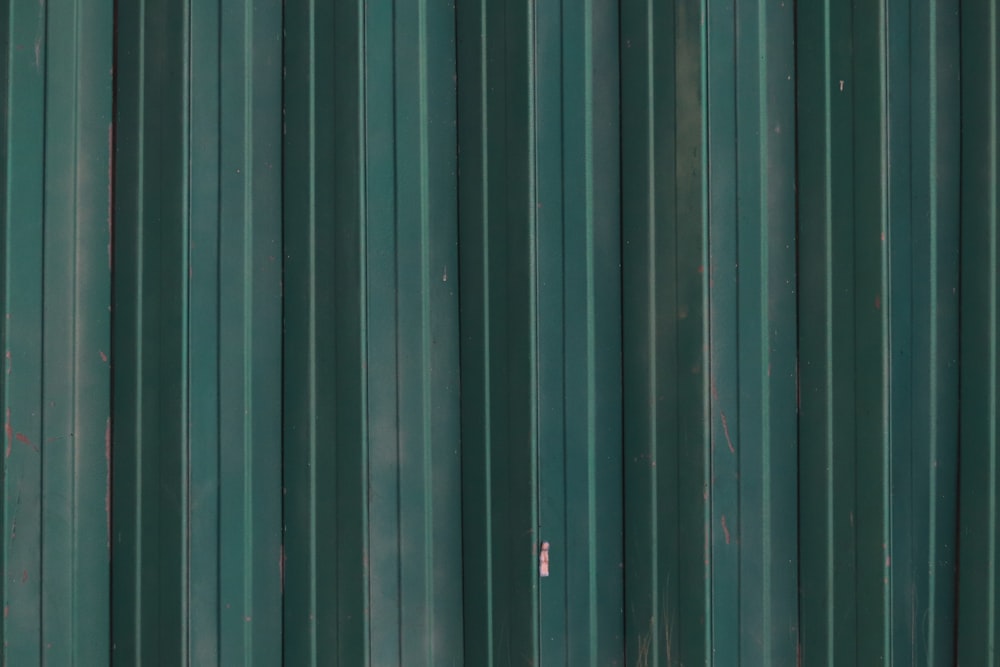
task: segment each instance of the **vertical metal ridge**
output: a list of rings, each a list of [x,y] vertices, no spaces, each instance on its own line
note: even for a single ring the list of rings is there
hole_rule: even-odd
[[[308,15],[307,95],[308,139],[307,158],[308,166],[307,185],[308,218],[308,247],[295,250],[307,253],[308,304],[307,343],[307,358],[313,362],[308,364],[308,421],[304,426],[307,431],[308,502],[307,557],[309,572],[307,583],[308,613],[305,623],[309,629],[306,648],[307,664],[318,665],[319,628],[316,620],[318,609],[318,518],[319,511],[317,487],[318,443],[316,422],[319,418],[317,388],[318,363],[317,294],[319,289],[317,271],[317,140],[317,81],[318,74],[316,8],[315,0],[308,0]],[[296,649],[301,650],[290,641],[286,641],[284,657],[287,661]],[[293,480],[283,479],[283,485],[286,490],[288,482]],[[295,398],[286,396],[286,402],[292,402]],[[292,445],[286,440],[285,447]],[[303,619],[295,619],[301,624]],[[336,304],[335,294],[332,301]]]
[[[134,430],[135,444],[135,523],[132,527],[135,543],[133,582],[129,582],[134,586],[134,613],[123,612],[122,616],[134,623],[134,641],[131,647],[133,654],[122,659],[131,658],[137,665],[141,660],[141,644],[143,637],[142,616],[139,612],[143,601],[142,563],[144,554],[142,529],[144,498],[141,472],[143,468],[142,427],[143,384],[144,358],[141,347],[144,333],[141,299],[146,289],[146,273],[144,264],[145,198],[146,167],[145,154],[145,133],[141,130],[145,127],[146,111],[145,83],[146,55],[146,12],[147,0],[138,0],[137,42],[138,58],[136,120],[136,218],[135,275],[137,306],[135,310],[135,370],[134,383],[135,393]],[[114,498],[123,496],[131,490],[128,486],[119,487],[124,493],[119,494],[112,489],[112,516],[123,514],[115,508]],[[113,462],[120,450],[112,443],[113,470],[125,467]],[[112,332],[112,339],[122,347],[120,333]],[[112,567],[115,572],[114,547],[112,549]],[[120,387],[122,383],[114,379],[112,387]],[[118,634],[113,620],[112,637]],[[113,259],[112,276],[118,271]],[[119,404],[117,397],[112,396],[112,405]],[[116,596],[116,585],[112,581],[112,594]],[[122,651],[113,657],[126,656],[126,652]],[[119,359],[116,349],[112,357]],[[116,608],[127,608],[120,603]],[[116,190],[119,176],[116,172]],[[121,642],[127,648],[126,639]],[[113,310],[119,310],[116,303]],[[125,355],[120,355],[123,363]]]
[[[367,347],[367,374],[370,382],[365,417],[369,423],[370,461],[368,469],[370,532],[369,572],[370,618],[368,642],[371,664],[401,664],[399,512],[398,458],[397,435],[400,424],[395,377],[398,365],[396,302],[397,271],[395,259],[397,242],[395,222],[397,206],[395,96],[394,13],[391,1],[369,3],[365,15],[365,52],[362,64],[365,79],[366,189],[366,260],[369,278],[365,298],[369,328]]]
[[[252,316],[255,278],[251,269],[254,240],[254,221],[253,206],[254,168],[253,105],[255,72],[252,46],[255,42],[253,20],[254,2],[244,1],[242,22],[242,73],[243,77],[242,106],[243,142],[241,160],[243,174],[242,193],[242,263],[240,267],[242,275],[241,327],[242,351],[242,373],[240,380],[244,412],[241,437],[242,480],[242,536],[242,611],[245,623],[241,626],[242,653],[236,652],[248,666],[253,664],[256,658],[252,645],[252,618],[255,614],[253,586],[254,554],[253,500],[254,472],[254,437],[251,415],[254,399],[251,362],[254,356],[254,344]]]
[[[427,68],[427,0],[418,0],[417,20],[419,70],[418,79],[419,146],[418,160],[419,164],[420,254],[419,271],[421,291],[420,340],[422,419],[422,471],[424,488],[433,487],[433,458],[431,426],[429,420],[432,413],[432,383],[430,317],[430,252],[429,185]],[[435,561],[432,540],[428,537],[434,534],[434,510],[431,495],[425,492],[423,499],[423,520],[425,533],[424,550],[424,599],[427,642],[425,660],[427,665],[434,664],[435,648],[433,640],[435,620],[434,571]]]
[[[179,190],[180,256],[180,316],[179,385],[182,396],[179,402],[177,418],[179,422],[179,508],[178,554],[181,577],[179,599],[180,652],[186,663],[191,659],[190,651],[191,513],[191,470],[190,466],[191,442],[190,424],[191,394],[190,371],[191,362],[190,347],[191,334],[190,317],[191,277],[192,273],[191,254],[192,237],[191,230],[192,205],[191,194],[191,112],[190,85],[192,65],[191,60],[191,3],[187,1],[181,3],[180,16],[181,29],[180,68],[185,84],[181,89],[179,133],[182,146],[180,158]]]
[[[834,539],[834,481],[833,477],[834,409],[834,358],[832,332],[827,332],[824,345],[826,371],[824,375],[826,436],[825,449],[827,475],[825,479],[826,565],[827,569],[826,578],[825,618],[827,635],[825,639],[827,659],[827,664],[834,664],[835,653],[834,612],[835,594]],[[823,222],[825,239],[824,263],[825,279],[824,300],[826,321],[828,325],[833,322],[833,248],[832,231],[833,223],[832,114],[831,37],[830,32],[831,0],[823,0],[823,85],[824,153],[825,158],[823,199],[825,206]]]

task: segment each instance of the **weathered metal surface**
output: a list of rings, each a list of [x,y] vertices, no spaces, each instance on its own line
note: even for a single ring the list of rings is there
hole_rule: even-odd
[[[116,170],[114,439],[113,638],[115,664],[276,664],[281,658],[282,431],[281,390],[281,231],[281,6],[278,2],[194,4],[147,0],[118,7]]]
[[[3,360],[0,406],[3,414],[2,638],[3,664],[102,664],[109,660],[109,569],[110,277],[110,208],[112,75],[112,3],[98,0],[45,2],[6,2],[0,9],[4,108],[2,202],[0,222],[0,265],[2,269],[0,340]]]
[[[997,660],[997,349],[998,27],[996,0],[832,2],[458,0],[126,1],[4,2],[1,226],[4,441],[3,653],[10,664],[606,665],[991,664]]]

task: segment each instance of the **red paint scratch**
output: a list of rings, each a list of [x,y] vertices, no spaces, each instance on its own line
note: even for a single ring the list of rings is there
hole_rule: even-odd
[[[5,414],[5,424],[4,428],[5,432],[6,448],[5,456],[9,459],[13,440],[13,430],[10,421],[10,408],[7,408]]]
[[[730,533],[727,526],[726,516],[723,514],[721,517],[721,526],[724,533],[725,542],[728,546],[731,541]]]
[[[21,581],[23,582],[21,583],[27,582],[29,578],[28,572],[27,570],[23,570],[22,577]]]
[[[875,297],[874,304],[876,309],[880,309],[881,303],[880,295],[876,295]]]
[[[724,433],[729,449],[731,453],[735,454],[735,449],[731,439],[728,427],[727,419],[724,413],[720,409],[720,415]]]
[[[7,376],[11,373],[12,369],[12,356],[9,350],[5,352],[5,357],[7,365],[6,372]]]
[[[710,530],[704,530],[704,562],[707,567],[710,562]]]
[[[279,567],[281,584],[281,589],[284,593],[285,581],[285,564],[286,560],[285,547],[282,543],[280,549],[279,563]]]
[[[19,432],[15,434],[15,438],[20,442],[31,448],[37,452],[39,451],[38,447],[31,442],[27,436]]]
[[[105,352],[101,350],[99,350],[99,352],[102,362],[106,363],[108,362],[108,358]]]

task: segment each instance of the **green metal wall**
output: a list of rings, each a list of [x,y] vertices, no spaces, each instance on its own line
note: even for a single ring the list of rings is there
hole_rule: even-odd
[[[111,4],[101,0],[50,0],[46,2],[3,2],[0,17],[3,118],[0,235],[0,349],[4,350],[0,402],[3,414],[2,539],[0,592],[3,610],[0,632],[4,665],[58,664],[93,665],[108,663],[110,654],[109,580],[111,403],[110,382],[112,72],[113,41]]]
[[[1000,70],[997,0],[619,0],[3,0],[0,244],[4,413],[2,633],[4,664],[227,665],[746,665],[999,664],[998,497]]]

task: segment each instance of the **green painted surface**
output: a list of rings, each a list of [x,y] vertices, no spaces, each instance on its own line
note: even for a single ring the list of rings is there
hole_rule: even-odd
[[[1000,589],[998,585],[998,475],[998,448],[1000,444],[997,422],[1000,409],[998,345],[1000,341],[1000,299],[998,295],[998,262],[1000,255],[998,192],[1000,188],[1000,170],[998,125],[1000,118],[1000,59],[998,53],[1000,18],[996,0],[981,0],[963,3],[961,17],[961,104],[962,108],[961,167],[961,328],[960,489],[959,501],[960,513],[957,642],[957,656],[959,665],[995,664],[1000,658],[998,651]]]
[[[119,8],[116,154],[115,364],[113,644],[115,664],[172,663],[275,664],[281,657],[281,307],[281,4],[224,2],[210,9],[150,0]]]
[[[109,661],[109,521],[110,467],[108,443],[110,423],[110,206],[112,79],[112,3],[104,1],[52,1],[47,3],[7,2],[0,7],[4,102],[2,211],[0,219],[0,264],[2,271],[0,338],[3,365],[0,401],[4,421],[3,460],[2,640],[4,664],[98,665]]]
[[[993,664],[997,659],[997,354],[998,22],[996,0],[881,0],[873,3],[655,0],[210,1],[8,0],[1,4],[3,100],[0,242],[4,422],[2,630],[5,664],[604,665]]]
[[[536,252],[537,225],[534,90],[532,78],[535,26],[529,2],[458,4],[459,156],[459,234],[461,241],[461,371],[462,375],[463,555],[465,651],[464,664],[503,665],[538,661],[537,488],[538,407]]]

